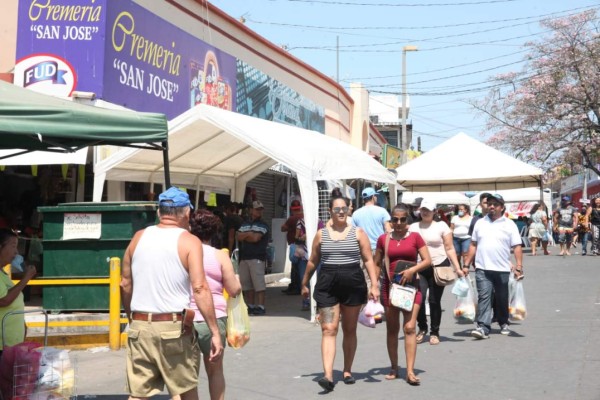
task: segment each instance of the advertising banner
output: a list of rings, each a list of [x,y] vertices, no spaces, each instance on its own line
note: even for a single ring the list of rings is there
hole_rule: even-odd
[[[19,0],[18,17],[16,60],[14,75],[15,84],[46,94],[60,96],[69,96],[73,90],[94,92],[99,96],[102,92],[102,70],[104,62],[104,53],[103,49],[105,36],[107,0],[86,1],[82,0],[48,0],[44,1],[30,0]]]
[[[104,69],[105,99],[132,109],[165,113],[170,120],[197,104],[202,103],[229,110],[235,110],[236,61],[234,57],[213,47],[130,1],[111,2],[107,15],[107,32]]]
[[[318,105],[252,66],[239,59],[237,65],[238,78],[237,85],[237,112],[259,118],[283,123],[323,133],[325,132],[325,125],[324,108]]]
[[[92,92],[100,99],[139,111],[160,112],[172,119],[197,104],[203,103],[229,110],[236,110],[236,61],[234,57],[215,48],[130,1],[84,0],[19,0],[15,84],[51,95],[68,96],[74,91]]]

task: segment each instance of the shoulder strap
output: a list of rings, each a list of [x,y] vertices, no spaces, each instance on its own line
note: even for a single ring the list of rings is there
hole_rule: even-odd
[[[391,233],[388,233],[386,236],[384,250],[384,264],[386,271],[387,276],[389,277],[390,275],[390,264],[388,252],[389,244],[391,237]]]

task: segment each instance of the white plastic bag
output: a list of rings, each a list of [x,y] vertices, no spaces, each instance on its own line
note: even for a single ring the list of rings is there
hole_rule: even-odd
[[[463,297],[467,296],[469,288],[469,284],[467,279],[466,277],[462,277],[458,279],[457,279],[453,286],[452,291],[452,293],[459,297]]]
[[[383,306],[379,303],[370,299],[360,313],[358,322],[365,326],[372,328],[375,328],[376,324],[382,321],[382,317],[384,310]]]
[[[514,288],[514,292],[509,302],[509,316],[510,320],[515,321],[521,321],[525,319],[527,315],[526,305],[523,284],[522,280],[515,280]]]
[[[454,309],[454,316],[458,323],[470,323],[474,322],[476,315],[476,308],[475,293],[471,281],[468,279],[464,279],[468,287],[467,291],[467,295],[463,297],[457,297]]]

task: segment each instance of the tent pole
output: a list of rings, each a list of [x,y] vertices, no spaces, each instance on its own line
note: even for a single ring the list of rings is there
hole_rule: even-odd
[[[164,190],[166,190],[171,187],[170,176],[169,160],[168,151],[168,141],[164,141],[163,143],[162,141],[163,149],[163,160],[164,168],[165,182],[165,186]]]

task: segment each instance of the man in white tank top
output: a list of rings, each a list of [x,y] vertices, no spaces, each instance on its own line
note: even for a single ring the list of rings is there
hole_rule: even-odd
[[[196,303],[212,334],[210,360],[216,360],[222,356],[223,348],[216,320],[211,292],[204,273],[202,247],[200,240],[189,232],[189,218],[191,206],[187,193],[173,187],[159,195],[158,224],[137,232],[126,250],[123,260],[121,287],[124,308],[130,320],[130,328],[128,332],[127,377],[127,386],[131,399],[144,398],[159,394],[166,386],[171,396],[179,395],[182,400],[198,399],[197,387],[200,352],[193,327],[186,329],[184,311],[189,303],[191,286]]]

